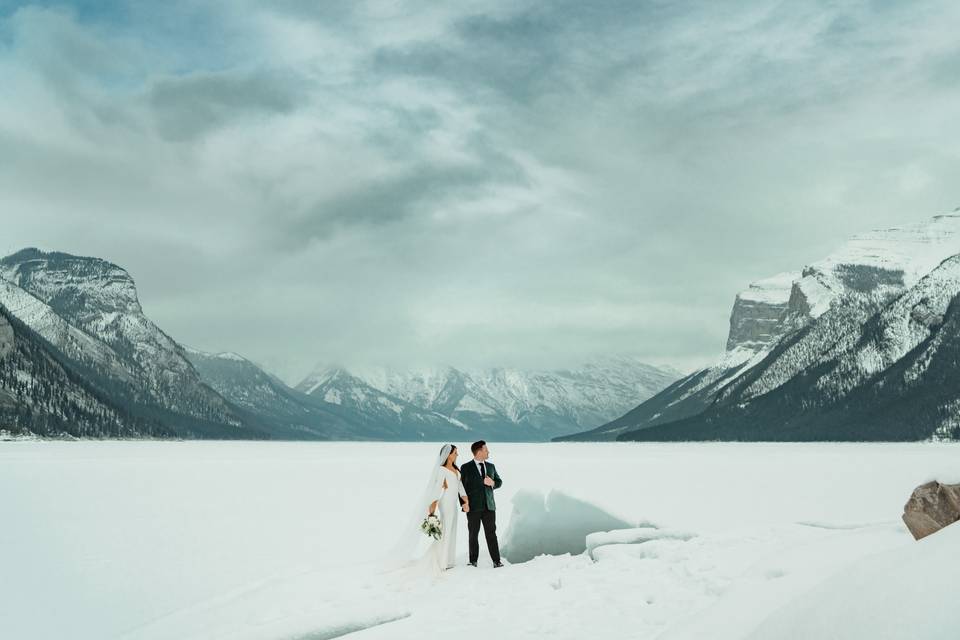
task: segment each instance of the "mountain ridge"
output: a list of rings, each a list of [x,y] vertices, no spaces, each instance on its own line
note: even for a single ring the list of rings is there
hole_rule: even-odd
[[[578,426],[603,422],[618,411],[657,392],[675,379],[680,373],[665,367],[655,367],[630,356],[603,356],[579,367],[548,370],[526,370],[514,368],[462,369],[449,365],[403,369],[387,367],[358,367],[350,369],[336,365],[320,366],[297,385],[297,389],[309,394],[323,394],[327,401],[336,401],[345,393],[349,394],[349,380],[358,387],[377,389],[393,397],[445,416],[450,419],[499,438],[543,440]]]

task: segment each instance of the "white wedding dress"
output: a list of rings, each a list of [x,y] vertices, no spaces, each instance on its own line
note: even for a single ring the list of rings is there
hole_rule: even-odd
[[[455,558],[458,520],[457,515],[460,511],[460,496],[467,497],[458,473],[450,470],[445,467],[441,467],[441,473],[435,489],[438,496],[437,514],[441,522],[442,534],[440,539],[433,541],[427,553],[427,560],[435,576],[454,566]]]
[[[429,478],[422,493],[412,503],[408,518],[401,528],[399,539],[384,558],[382,564],[385,571],[404,569],[414,571],[409,575],[424,574],[436,577],[441,575],[445,570],[454,566],[460,506],[459,496],[467,497],[458,473],[442,466],[446,462],[453,447],[449,444],[442,447],[431,468]],[[438,540],[426,536],[420,528],[435,500],[437,504],[435,512],[441,522],[442,534]]]

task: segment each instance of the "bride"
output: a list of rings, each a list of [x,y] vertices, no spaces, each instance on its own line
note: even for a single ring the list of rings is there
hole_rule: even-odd
[[[439,540],[434,541],[429,550],[430,563],[436,573],[453,567],[456,547],[457,519],[456,515],[460,505],[459,498],[464,498],[463,511],[469,513],[469,504],[465,490],[460,479],[460,472],[456,462],[458,451],[454,445],[444,445],[439,456],[443,461],[438,479],[434,480],[434,493],[440,496],[431,503],[428,514],[433,515],[439,506],[442,534]]]
[[[456,462],[459,453],[454,445],[448,444],[442,447],[434,463],[425,490],[415,505],[415,509],[404,530],[403,535],[391,554],[393,562],[426,570],[436,576],[453,567],[456,548],[457,514],[460,507],[460,498],[463,498],[463,510],[468,513],[469,509],[466,493],[460,479],[460,472]],[[420,529],[420,525],[427,516],[437,514],[441,522],[442,535],[438,540],[428,538]],[[428,541],[429,546],[424,553],[420,554],[424,539]]]

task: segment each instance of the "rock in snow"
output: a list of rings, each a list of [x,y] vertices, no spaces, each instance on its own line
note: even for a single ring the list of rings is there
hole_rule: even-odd
[[[960,484],[948,485],[936,481],[932,481],[916,488],[904,508],[903,520],[915,539],[919,540],[951,524],[960,520]]]

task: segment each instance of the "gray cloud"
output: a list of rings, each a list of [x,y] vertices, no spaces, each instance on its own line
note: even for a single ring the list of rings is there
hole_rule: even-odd
[[[722,349],[732,295],[750,281],[818,259],[857,230],[920,219],[956,206],[958,49],[951,27],[960,10],[951,3],[638,3],[306,3],[167,3],[151,12],[132,2],[119,12],[23,7],[0,17],[0,207],[5,253],[30,245],[103,256],[124,265],[138,280],[145,309],[172,335],[198,348],[241,351],[293,379],[319,360],[478,364],[569,364],[599,352],[629,352],[683,367],[708,361]]]
[[[201,135],[219,126],[249,115],[276,115],[293,111],[304,98],[303,79],[283,70],[258,70],[251,72],[200,73],[157,79],[150,88],[147,98],[154,111],[159,132],[166,139],[184,141]]]

